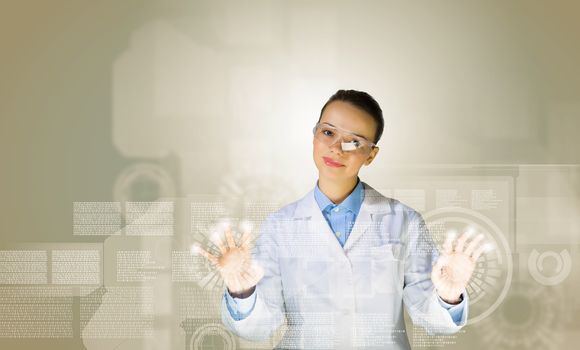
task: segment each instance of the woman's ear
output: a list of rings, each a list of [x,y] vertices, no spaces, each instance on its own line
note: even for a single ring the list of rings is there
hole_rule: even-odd
[[[371,163],[374,159],[378,153],[380,148],[375,146],[371,151],[369,155],[364,164],[368,166],[368,165],[372,164]]]

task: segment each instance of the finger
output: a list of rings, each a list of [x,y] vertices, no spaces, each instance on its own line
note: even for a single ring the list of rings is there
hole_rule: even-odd
[[[468,256],[471,256],[477,247],[478,247],[479,243],[483,240],[484,236],[483,234],[479,234],[470,242],[465,250],[465,254]]]
[[[223,242],[223,241],[218,232],[214,232],[212,235],[211,240],[218,249],[222,255],[226,253],[227,251],[227,249]]]
[[[454,241],[456,237],[456,233],[453,231],[449,231],[451,232],[448,232],[446,239],[443,245],[443,249],[444,253],[448,255],[452,254],[453,250],[453,241]]]
[[[229,249],[237,247],[236,246],[235,242],[231,228],[229,224],[228,223],[225,227],[225,234],[227,245],[227,246]]]
[[[487,244],[482,245],[475,250],[471,257],[472,261],[476,262],[479,258],[484,252],[488,252],[492,250],[493,250],[493,245],[489,243],[485,243]]]
[[[218,264],[218,258],[204,249],[199,246],[196,246],[196,251],[203,256],[213,264],[216,265]]]
[[[246,250],[249,250],[251,241],[252,241],[252,236],[250,232],[251,231],[244,231],[241,238],[241,242],[240,247],[241,247]]]
[[[463,233],[457,241],[455,249],[455,252],[459,252],[459,253],[463,252],[465,244],[468,238],[472,236],[472,235],[471,231],[466,231],[468,232]]]

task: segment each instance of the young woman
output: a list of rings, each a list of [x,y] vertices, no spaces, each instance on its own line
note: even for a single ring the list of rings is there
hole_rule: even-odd
[[[466,233],[456,240],[451,235],[446,239],[441,257],[419,214],[396,200],[384,197],[358,178],[360,167],[370,165],[380,151],[377,145],[383,131],[384,122],[380,106],[368,93],[352,90],[339,90],[326,103],[313,130],[313,158],[319,173],[319,179],[314,189],[301,199],[280,209],[265,220],[252,255],[249,248],[250,234],[245,232],[238,246],[229,227],[225,232],[225,241],[217,244],[222,255],[215,256],[202,249],[201,253],[214,263],[222,275],[227,288],[222,302],[222,319],[225,325],[239,336],[254,340],[268,339],[285,321],[287,328],[278,348],[318,349],[383,348],[409,349],[402,309],[403,304],[415,324],[425,327],[429,333],[454,333],[466,324],[468,301],[465,289],[478,259],[484,249],[481,243],[483,235],[472,237]]]

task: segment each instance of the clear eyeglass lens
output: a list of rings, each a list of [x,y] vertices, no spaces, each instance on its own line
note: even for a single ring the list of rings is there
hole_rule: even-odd
[[[357,137],[353,135],[347,135],[343,134],[335,128],[327,125],[318,125],[315,129],[315,136],[319,141],[323,142],[329,146],[335,144],[341,138],[341,146],[344,151],[348,151],[365,152],[370,150],[370,146],[364,139]]]

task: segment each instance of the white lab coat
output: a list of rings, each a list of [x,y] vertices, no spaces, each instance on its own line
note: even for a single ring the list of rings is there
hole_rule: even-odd
[[[278,347],[296,349],[352,349],[356,348],[397,349],[410,349],[402,309],[404,304],[414,324],[424,326],[429,333],[449,334],[458,331],[467,320],[467,299],[462,325],[456,325],[448,312],[439,302],[430,278],[432,264],[438,253],[420,215],[412,209],[395,200],[383,196],[364,183],[365,196],[354,226],[343,249],[333,234],[314,199],[314,191],[309,192],[304,198],[284,207],[267,218],[263,225],[252,256],[264,269],[265,275],[256,288],[257,297],[254,309],[245,319],[237,321],[232,318],[223,297],[222,318],[225,325],[237,335],[252,340],[266,340],[286,319],[287,329]]]

